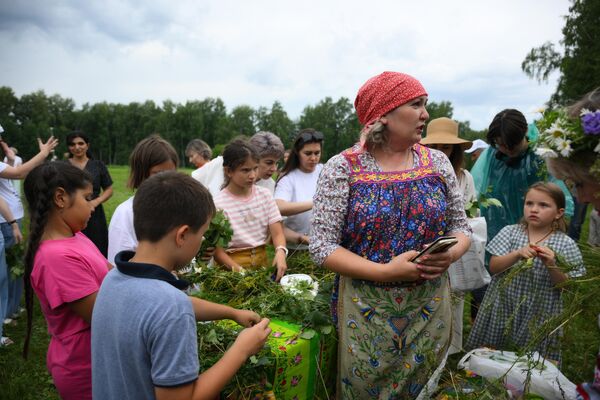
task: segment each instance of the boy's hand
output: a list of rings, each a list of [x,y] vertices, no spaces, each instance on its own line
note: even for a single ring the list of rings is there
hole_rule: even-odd
[[[241,352],[246,355],[246,358],[251,356],[257,353],[261,350],[270,334],[271,330],[268,326],[270,320],[264,317],[259,323],[250,328],[244,329],[238,336],[234,344],[239,346]]]
[[[248,310],[235,310],[235,312],[232,319],[240,325],[248,328],[253,326],[261,321],[260,316],[255,312]]]

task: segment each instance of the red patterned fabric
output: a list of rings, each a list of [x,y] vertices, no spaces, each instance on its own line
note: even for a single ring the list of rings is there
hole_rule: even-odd
[[[362,125],[368,125],[378,118],[399,106],[413,99],[427,94],[421,83],[416,79],[409,75],[397,72],[386,71],[369,79],[359,90],[354,103],[359,120]]]

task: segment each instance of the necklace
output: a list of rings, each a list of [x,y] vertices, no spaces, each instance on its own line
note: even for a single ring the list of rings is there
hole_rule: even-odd
[[[543,241],[544,240],[554,232],[554,229],[552,229],[540,239],[532,243],[531,244],[531,240],[529,238],[529,229],[527,233],[528,237],[528,241],[530,242],[530,244],[536,245]]]

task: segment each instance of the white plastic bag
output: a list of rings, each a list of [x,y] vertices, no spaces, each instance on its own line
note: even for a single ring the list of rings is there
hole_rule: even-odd
[[[504,386],[517,396],[523,393],[527,377],[529,373],[529,392],[541,396],[547,400],[568,400],[576,398],[576,385],[569,381],[558,369],[555,365],[545,359],[537,352],[532,353],[529,357],[523,356],[519,357],[514,352],[500,351],[483,348],[477,348],[468,353],[458,362],[458,368],[469,370],[480,376],[489,379],[496,379],[503,377]]]
[[[491,281],[491,277],[484,265],[485,259],[485,248],[487,240],[487,225],[484,217],[480,217],[467,219],[473,231],[470,248],[461,258],[450,266],[448,270],[452,290],[469,291],[482,287]]]

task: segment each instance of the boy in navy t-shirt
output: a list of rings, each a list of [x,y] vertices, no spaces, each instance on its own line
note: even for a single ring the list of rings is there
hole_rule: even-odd
[[[189,176],[174,172],[164,172],[147,179],[136,192],[133,205],[135,230],[139,244],[136,252],[120,252],[116,258],[116,266],[104,279],[95,303],[92,320],[92,383],[93,397],[97,399],[214,399],[246,360],[262,348],[270,332],[267,319],[262,319],[254,312],[237,309],[186,296],[182,291],[188,284],[176,278],[171,272],[188,264],[198,251],[215,208],[208,190]],[[196,320],[226,319],[232,319],[248,328],[241,332],[233,345],[214,366],[199,375],[199,363],[197,351]]]

